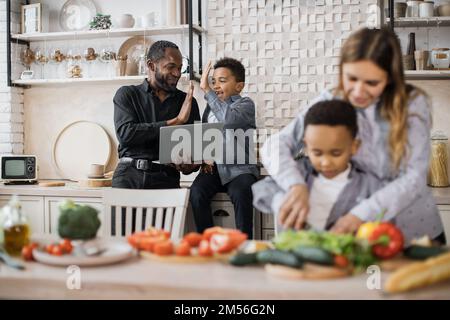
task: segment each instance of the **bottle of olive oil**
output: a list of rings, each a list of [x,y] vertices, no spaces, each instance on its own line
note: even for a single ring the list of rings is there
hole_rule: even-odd
[[[3,208],[3,219],[4,247],[7,252],[12,255],[20,255],[22,248],[29,243],[29,227],[28,222],[25,216],[22,211],[18,196],[14,195],[9,202],[8,205]]]

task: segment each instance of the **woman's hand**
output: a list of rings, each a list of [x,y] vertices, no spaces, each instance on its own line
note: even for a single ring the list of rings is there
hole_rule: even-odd
[[[210,85],[209,84],[209,74],[212,68],[212,62],[210,61],[209,60],[207,64],[204,68],[204,71],[203,71],[200,83],[200,87],[205,93],[205,94],[209,92],[211,89]]]
[[[336,233],[355,233],[358,229],[360,225],[364,223],[365,222],[356,216],[350,213],[348,213],[342,217],[337,220],[337,221],[331,229],[330,231]]]
[[[280,209],[279,216],[279,222],[286,228],[293,228],[298,230],[301,229],[306,221],[306,218],[309,211],[309,192],[306,185],[294,185],[290,189],[286,198]]]

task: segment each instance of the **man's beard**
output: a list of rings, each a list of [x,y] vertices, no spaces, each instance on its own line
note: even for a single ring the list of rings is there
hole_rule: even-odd
[[[173,85],[169,84],[164,77],[160,72],[159,72],[158,67],[155,72],[155,81],[157,86],[161,89],[167,92],[173,92],[177,90],[177,83],[176,83]]]

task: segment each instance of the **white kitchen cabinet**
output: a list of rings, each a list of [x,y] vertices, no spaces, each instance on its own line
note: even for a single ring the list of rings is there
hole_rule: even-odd
[[[45,227],[44,201],[43,197],[37,196],[19,196],[20,204],[21,202],[23,212],[28,220],[31,231],[31,233],[36,234],[43,234],[46,232]],[[0,207],[5,206],[10,200],[12,195],[0,195]]]
[[[438,205],[439,212],[441,217],[444,229],[444,234],[445,232],[447,244],[449,244],[450,242],[450,205]]]
[[[46,233],[54,234],[57,235],[58,219],[60,214],[59,207],[60,203],[67,199],[67,197],[44,197],[45,204],[46,222],[48,226]],[[70,197],[75,203],[79,204],[88,205],[93,207],[99,210],[99,217],[102,223],[100,228],[97,234],[102,236],[103,232],[102,228],[104,219],[103,218],[103,206],[101,198],[88,198],[74,197]]]

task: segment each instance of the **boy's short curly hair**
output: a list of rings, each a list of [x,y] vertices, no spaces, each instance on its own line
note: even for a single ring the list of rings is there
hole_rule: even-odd
[[[305,130],[308,125],[322,125],[337,126],[341,125],[346,127],[354,139],[356,136],[358,131],[357,116],[355,108],[350,103],[340,100],[331,100],[323,101],[316,103],[310,107],[305,116],[304,121],[304,126]]]
[[[154,62],[157,62],[165,56],[165,51],[167,48],[171,48],[178,49],[179,51],[179,47],[174,43],[169,41],[163,40],[159,40],[161,41],[157,41],[151,45],[148,51],[147,56],[147,60],[150,60]]]
[[[216,62],[214,66],[214,69],[221,68],[225,68],[229,69],[235,78],[237,82],[245,82],[245,69],[242,63],[234,58],[224,57]]]

